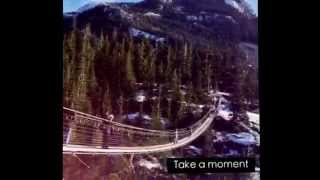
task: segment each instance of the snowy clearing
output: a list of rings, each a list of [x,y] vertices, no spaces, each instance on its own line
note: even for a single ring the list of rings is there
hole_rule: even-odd
[[[162,169],[162,167],[160,163],[155,161],[154,162],[146,160],[147,159],[141,159],[138,163],[139,166],[144,167],[148,169]]]

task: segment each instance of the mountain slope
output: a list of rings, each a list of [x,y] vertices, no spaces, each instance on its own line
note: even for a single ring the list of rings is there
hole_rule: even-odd
[[[115,28],[121,31],[129,33],[133,28],[146,33],[164,38],[169,41],[172,40],[186,40],[201,45],[207,45],[214,41],[218,44],[222,44],[226,42],[236,42],[245,41],[257,43],[257,17],[251,14],[247,8],[235,0],[146,0],[139,3],[90,3],[78,9],[78,11],[64,14],[65,32],[71,31],[75,19],[78,28],[83,29],[85,25],[90,24],[94,32],[98,34],[102,31],[105,32],[111,32]]]

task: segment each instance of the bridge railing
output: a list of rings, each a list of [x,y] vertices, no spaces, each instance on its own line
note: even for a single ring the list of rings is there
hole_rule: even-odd
[[[195,130],[204,123],[210,114],[213,112],[214,108],[212,108],[199,120],[197,122],[186,128],[175,130],[164,131],[162,130],[151,130],[123,124],[80,112],[72,109],[64,108],[64,119],[63,124],[64,130],[63,134],[64,140],[64,145],[81,145],[99,148],[105,148],[111,146],[123,146],[127,147],[134,146],[146,146],[164,144],[171,143],[175,141],[192,135]]]

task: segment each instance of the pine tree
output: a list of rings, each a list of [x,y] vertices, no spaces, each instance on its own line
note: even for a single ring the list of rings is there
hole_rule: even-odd
[[[94,54],[93,49],[91,45],[91,32],[89,24],[85,29],[85,33],[83,38],[82,47],[80,55],[80,60],[78,68],[79,74],[77,81],[77,85],[75,89],[76,93],[75,94],[74,101],[76,105],[76,109],[80,109],[79,110],[84,112],[88,112],[90,103],[87,96],[89,83],[88,82],[89,78],[91,75],[90,68],[93,64]]]
[[[240,55],[237,56],[241,58],[239,58],[235,59],[236,64],[234,68],[233,69],[234,72],[232,80],[232,89],[231,93],[233,94],[232,99],[234,109],[235,113],[240,115],[244,113],[245,111],[245,107],[243,103],[245,98],[245,96],[244,91],[246,87],[245,83],[246,73],[247,75],[246,68],[244,60],[244,57],[240,57],[242,56]]]
[[[159,76],[158,81],[162,83],[164,80],[164,74],[165,70],[163,62],[163,60],[160,60],[160,64],[158,70],[159,74],[158,72],[158,78]]]
[[[99,100],[99,95],[102,94],[98,92],[102,90],[103,89],[99,88],[96,77],[95,69],[94,58],[92,57],[91,56],[89,64],[88,83],[88,94],[90,102],[89,107],[90,108],[88,112],[90,112],[94,114],[97,114],[98,112],[98,108],[94,106],[96,105]]]
[[[206,54],[206,57],[204,63],[205,63],[204,68],[205,66],[204,74],[205,82],[207,89],[208,93],[211,87],[211,74],[212,76],[211,63],[209,61],[209,54]]]
[[[117,118],[119,122],[122,122],[123,106],[123,93],[121,84],[124,84],[121,82],[125,81],[124,77],[125,73],[124,74],[123,70],[126,66],[125,65],[125,41],[123,38],[118,48],[116,56],[116,61],[115,68],[116,72],[115,81],[115,90],[116,94],[115,98],[115,102],[118,108],[118,114]]]
[[[196,99],[195,100],[197,101],[202,93],[202,79],[201,62],[201,58],[198,51],[198,53],[196,53],[196,56],[193,63],[193,76],[192,74],[193,80],[193,87]]]
[[[72,108],[75,108],[75,99],[74,97],[76,93],[76,91],[79,73],[79,54],[81,46],[80,44],[81,44],[80,38],[78,36],[78,30],[75,28],[71,33],[65,45],[66,48],[69,47],[70,52],[70,69],[71,69],[69,82],[69,86],[70,88],[68,93],[70,94],[69,100],[71,109]]]
[[[179,77],[176,70],[174,70],[173,73],[171,84],[170,86],[173,91],[173,100],[174,102],[172,108],[173,113],[172,116],[172,120],[174,120],[174,123],[176,127],[177,127],[179,119],[181,118],[182,113],[183,109],[182,108],[182,103],[180,102],[184,101],[183,97],[181,93],[180,86]]]
[[[166,66],[164,72],[165,76],[164,74],[165,78],[165,82],[170,82],[172,69],[172,59],[173,55],[172,54],[172,50],[171,46],[169,46],[167,47],[167,51]]]
[[[137,54],[138,52],[137,63],[138,77],[139,81],[144,82],[146,81],[148,73],[148,59],[150,55],[151,51],[149,43],[147,39],[143,39],[141,43],[138,45],[138,49]]]
[[[123,95],[121,92],[119,99],[118,99],[119,113],[119,122],[121,122],[122,124],[123,120],[123,106],[124,102],[123,104],[124,100]]]
[[[157,81],[158,83],[162,83],[165,82],[165,78],[167,77],[165,77],[166,67],[166,62],[167,54],[165,44],[161,44],[159,47],[157,54]]]
[[[212,138],[213,140],[213,136],[211,128],[210,128],[204,133],[205,139],[205,143],[204,154],[206,157],[210,157],[214,156],[214,148]]]
[[[192,46],[190,43],[189,47],[187,43],[185,43],[183,49],[182,70],[182,76],[183,82],[186,82],[190,80],[191,76],[192,57]]]
[[[121,94],[122,94],[121,87],[121,78],[122,80],[121,73],[121,66],[120,64],[122,60],[120,55],[121,49],[121,44],[119,43],[117,44],[115,44],[115,45],[112,49],[110,57],[109,70],[109,86],[111,89],[111,99],[112,105],[113,107],[117,107],[119,106],[119,102],[118,100]],[[119,109],[120,108],[116,108],[118,112]]]
[[[156,79],[156,55],[154,54],[151,55],[148,65],[149,63],[148,67],[149,65],[148,72],[148,82],[150,87],[155,83]]]
[[[117,43],[118,37],[118,32],[116,28],[114,28],[112,34],[112,41],[113,43]]]
[[[143,79],[147,84],[150,88],[150,86],[152,82],[152,73],[153,67],[152,67],[155,62],[153,61],[154,53],[154,49],[151,44],[149,40],[147,38],[144,44],[145,44],[145,57],[143,59]]]
[[[102,31],[99,38],[98,49],[100,51],[101,51],[105,48],[106,44],[105,38],[103,33]]]
[[[184,108],[184,103],[183,103],[185,100],[184,96],[182,95],[180,91],[179,90],[179,95],[177,100],[178,104],[178,109],[176,117],[176,121],[175,123],[177,128],[177,126],[180,119],[181,119],[184,112],[185,106]]]
[[[130,93],[131,92],[133,91],[136,80],[135,75],[133,70],[132,57],[131,48],[129,45],[129,48],[126,54],[125,70],[125,74],[124,81],[126,85],[122,88],[125,93],[125,97],[126,96],[128,97]]]
[[[171,80],[170,87],[173,91],[177,92],[179,89],[179,82],[178,75],[176,69],[173,71],[173,74]]]
[[[159,100],[158,100],[154,102],[153,101],[152,110],[152,128],[155,129],[159,130],[163,128],[162,127],[160,119],[160,111]]]
[[[71,103],[72,96],[71,92],[72,88],[72,63],[73,65],[72,60],[71,48],[69,42],[68,43],[69,39],[67,36],[65,36],[63,42],[63,80],[64,98],[64,106],[70,107]]]
[[[188,107],[187,110],[189,112],[191,112],[191,109],[189,105],[193,100],[193,95],[194,97],[193,90],[192,82],[189,82],[187,85],[187,93],[185,99],[186,102],[188,106],[186,107]]]
[[[172,117],[172,99],[170,96],[168,99],[167,112],[167,116],[170,121],[173,119],[171,119]]]
[[[104,43],[105,41],[104,46],[104,51],[103,51],[105,55],[109,55],[110,53],[110,48],[111,44],[109,38],[109,37],[107,34],[104,39]]]
[[[102,103],[103,109],[102,107],[104,114],[105,118],[106,116],[105,117],[106,113],[111,113],[112,111],[111,101],[111,97],[110,93],[111,93],[110,89],[108,85],[106,85],[106,88],[104,92],[103,99],[103,105]]]

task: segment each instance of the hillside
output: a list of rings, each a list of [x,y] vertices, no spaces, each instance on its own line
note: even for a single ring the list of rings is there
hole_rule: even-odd
[[[214,41],[216,44],[223,45],[227,42],[237,42],[244,41],[257,44],[257,17],[251,14],[249,10],[246,12],[244,7],[231,5],[229,1],[219,0],[177,0],[173,1],[153,0],[146,0],[140,3],[94,3],[88,4],[80,8],[76,12],[64,13],[64,26],[66,32],[70,31],[74,25],[81,29],[85,27],[85,25],[90,24],[93,31],[98,35],[101,31],[109,32],[116,28],[121,31],[129,33],[132,28],[157,36],[162,37],[169,41],[172,40],[182,40],[191,41],[196,44],[206,46]]]

